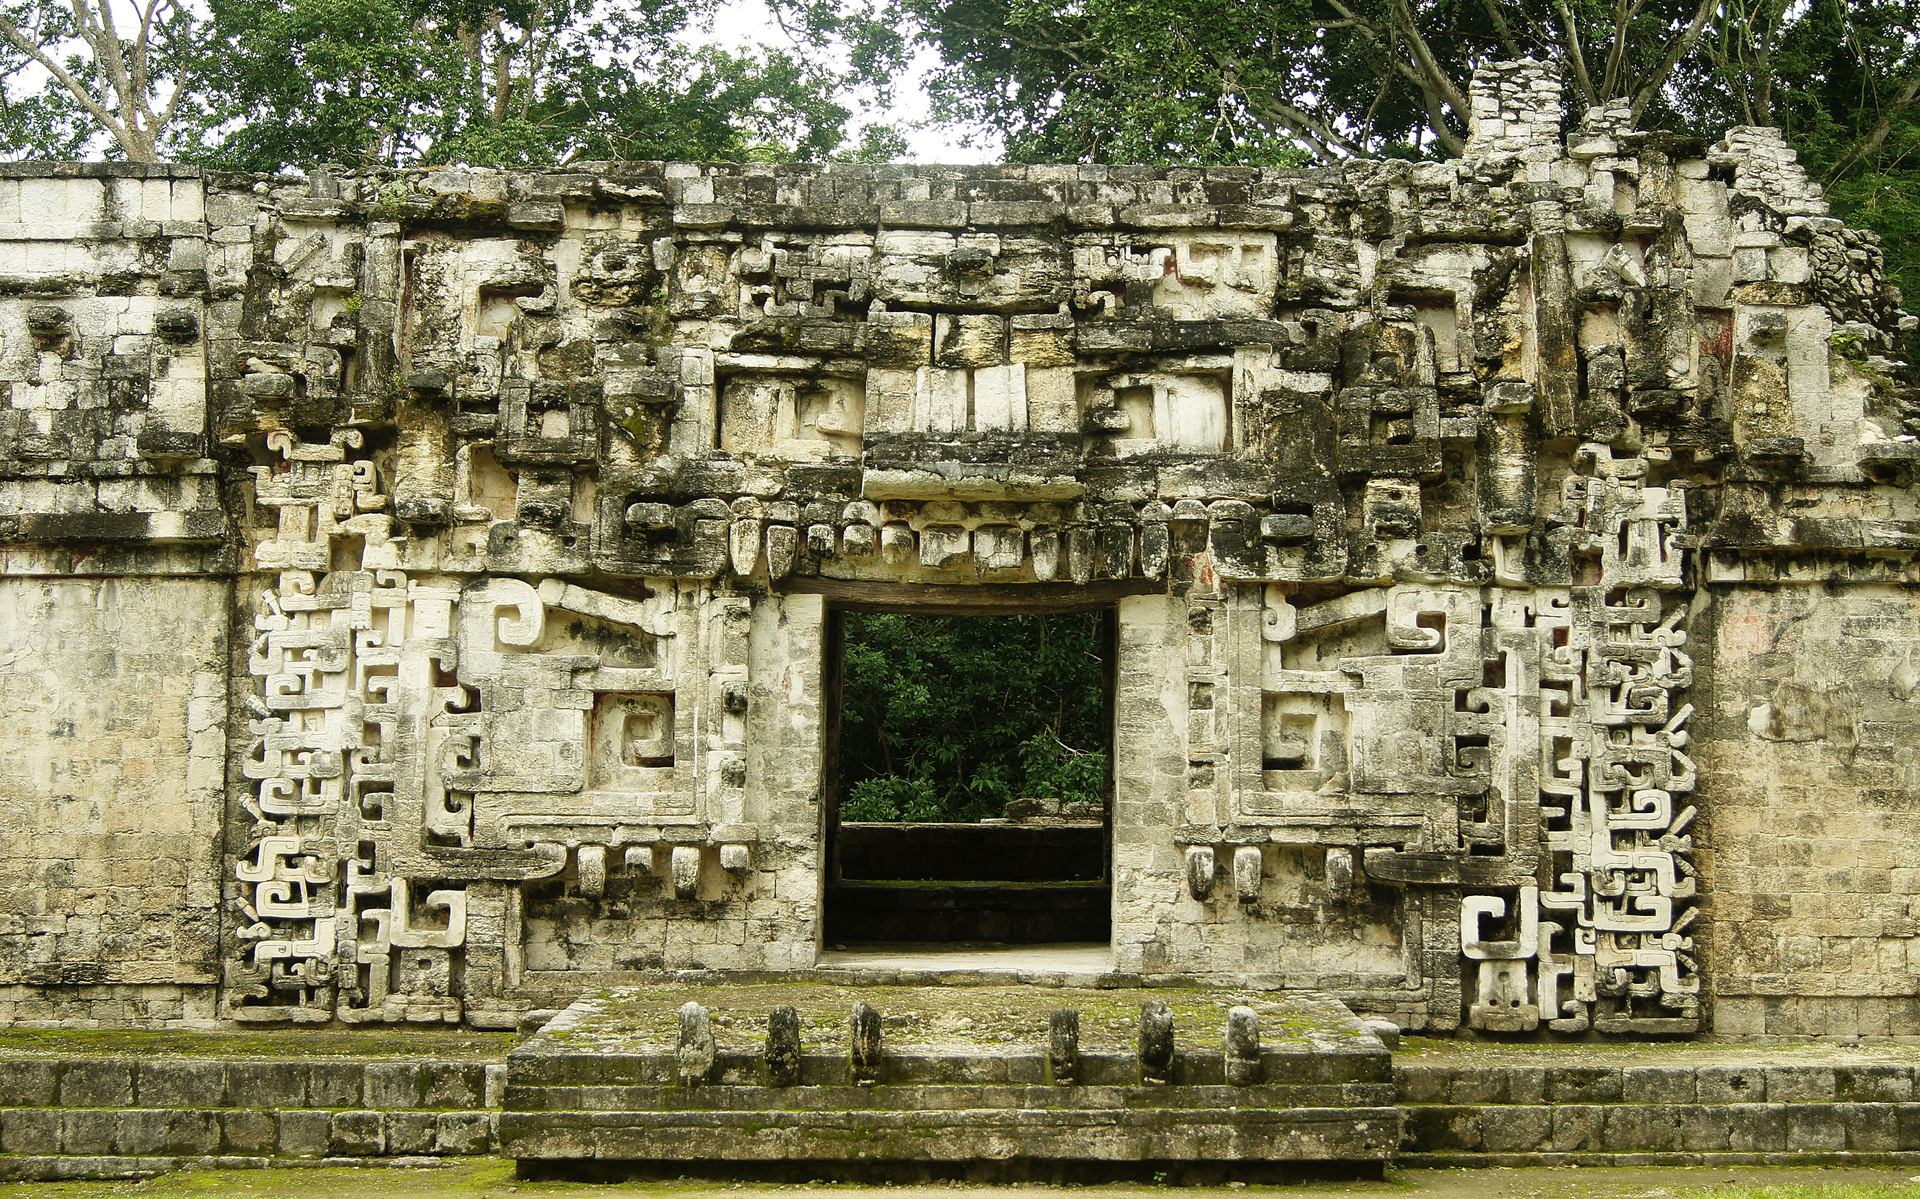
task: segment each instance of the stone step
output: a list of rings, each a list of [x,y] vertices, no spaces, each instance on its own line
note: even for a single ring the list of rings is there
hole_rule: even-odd
[[[503,1106],[507,1111],[725,1111],[770,1110],[823,1111],[891,1110],[916,1111],[973,1108],[1012,1109],[1159,1109],[1221,1107],[1255,1108],[1389,1106],[1394,1103],[1393,1087],[1378,1082],[1307,1086],[1022,1086],[885,1085],[768,1087],[740,1085],[664,1086],[507,1086]]]
[[[181,1171],[215,1171],[314,1168],[367,1168],[420,1169],[443,1164],[437,1155],[289,1157],[236,1154],[189,1156],[123,1155],[0,1155],[0,1182],[42,1182],[72,1180],[124,1180],[145,1179]]]
[[[1256,995],[1198,988],[1114,992],[1072,988],[978,987],[964,993],[815,986],[743,988],[706,994],[668,989],[613,991],[578,1001],[508,1056],[508,1084],[499,1125],[500,1150],[535,1175],[605,1168],[711,1167],[715,1163],[968,1163],[1314,1163],[1376,1171],[1397,1151],[1402,1128],[1386,1046],[1339,1002],[1309,995]]]
[[[153,1061],[130,1058],[48,1058],[0,1057],[0,1108],[51,1107],[102,1108],[343,1108],[456,1110],[496,1106],[505,1068],[497,1064],[437,1061],[303,1061],[192,1059]]]
[[[1023,1160],[1080,1161],[1201,1161],[1382,1163],[1392,1158],[1401,1138],[1401,1115],[1394,1107],[1239,1109],[1193,1108],[1073,1110],[967,1109],[940,1111],[804,1111],[502,1112],[499,1124],[500,1152],[523,1163],[654,1162],[955,1162]]]
[[[0,1154],[36,1156],[134,1157],[223,1155],[304,1157],[323,1156],[450,1155],[489,1153],[494,1147],[495,1113],[484,1110],[443,1111],[192,1108],[0,1108]]]
[[[1901,1102],[1915,1097],[1920,1064],[1892,1063],[1781,1064],[1737,1061],[1647,1065],[1467,1065],[1402,1062],[1394,1065],[1393,1076],[1399,1098],[1404,1103],[1480,1105],[1595,1104],[1722,1104],[1854,1102]]]
[[[1920,1103],[1817,1102],[1813,1103],[1668,1104],[1410,1105],[1399,1109],[1407,1115],[1404,1148],[1408,1154],[1450,1154],[1482,1163],[1482,1156],[1577,1153],[1892,1153],[1920,1151]]]
[[[672,1086],[679,1080],[676,1058],[670,1053],[629,1054],[561,1051],[536,1055],[516,1053],[510,1060],[514,1086]],[[1049,1081],[1045,1053],[930,1054],[895,1050],[884,1054],[879,1081],[897,1085],[1029,1085]],[[1335,1086],[1353,1083],[1390,1084],[1390,1063],[1386,1055],[1318,1054],[1274,1051],[1261,1054],[1262,1077],[1268,1085]],[[1096,1086],[1138,1086],[1142,1080],[1138,1056],[1131,1054],[1081,1054],[1077,1081]],[[1168,1082],[1178,1085],[1197,1086],[1221,1085],[1225,1080],[1225,1057],[1220,1052],[1181,1052],[1176,1056]],[[800,1086],[850,1087],[856,1081],[846,1055],[807,1055],[801,1058]],[[761,1054],[718,1054],[709,1081],[724,1085],[758,1086],[766,1076]]]

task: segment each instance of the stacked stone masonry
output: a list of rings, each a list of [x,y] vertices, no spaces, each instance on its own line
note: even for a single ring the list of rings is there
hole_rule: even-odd
[[[1396,1065],[1395,1078],[1406,1123],[1401,1163],[1494,1165],[1781,1164],[1920,1161],[1920,1102],[1915,1102],[1911,1065],[1869,1062],[1765,1065],[1761,1062],[1632,1066],[1564,1065],[1469,1067],[1421,1065]]]
[[[0,816],[16,834],[0,866],[0,1020],[135,1025],[205,1022],[430,1022],[506,1028],[593,988],[676,971],[804,972],[819,960],[834,620],[846,602],[1108,604],[1116,611],[1110,878],[1114,971],[1312,987],[1409,1030],[1920,1037],[1915,749],[1920,743],[1915,397],[1898,360],[1911,329],[1870,237],[1833,220],[1776,132],[1738,128],[1717,144],[1627,131],[1621,112],[1594,109],[1564,138],[1551,70],[1520,62],[1475,80],[1474,136],[1462,160],[1315,169],[614,164],[525,174],[471,169],[258,177],[132,166],[0,166]]]
[[[505,1065],[424,1060],[272,1060],[0,1057],[0,1180],[152,1175],[184,1167],[244,1168],[278,1164],[344,1164],[384,1158],[415,1160],[491,1152],[496,1146],[497,1108],[504,1085]]]

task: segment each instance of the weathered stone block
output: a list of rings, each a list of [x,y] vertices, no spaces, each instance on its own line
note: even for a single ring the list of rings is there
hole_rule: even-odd
[[[1622,1102],[1642,1104],[1690,1104],[1696,1100],[1696,1070],[1692,1067],[1673,1067],[1659,1066],[1637,1067],[1628,1066],[1621,1071],[1622,1089]]]
[[[118,1059],[98,1060],[79,1059],[67,1062],[61,1073],[59,1101],[62,1106],[95,1108],[128,1107],[133,1103],[133,1065],[131,1061]]]
[[[54,1109],[13,1109],[0,1110],[0,1152],[19,1155],[48,1155],[62,1152],[62,1113]]]
[[[0,1108],[55,1106],[59,1101],[60,1083],[58,1067],[54,1062],[20,1058],[0,1058]]]
[[[333,1155],[360,1156],[376,1156],[386,1152],[386,1126],[391,1113],[383,1111],[339,1111],[331,1114],[328,1124],[326,1151]]]
[[[216,1061],[162,1061],[139,1063],[134,1078],[135,1100],[140,1106],[150,1108],[203,1107],[219,1106],[224,1101],[225,1075],[222,1064]]]
[[[383,1152],[396,1155],[417,1155],[435,1152],[439,1115],[431,1112],[406,1112],[396,1111],[387,1114],[385,1124],[385,1139]]]
[[[1701,1104],[1714,1104],[1757,1103],[1766,1100],[1766,1073],[1763,1067],[1719,1066],[1702,1066],[1695,1070],[1696,1098]]]
[[[1787,1106],[1783,1104],[1744,1104],[1728,1107],[1729,1125],[1728,1147],[1733,1152],[1779,1152],[1785,1150],[1787,1143]]]
[[[1551,1109],[1553,1114],[1550,1147],[1555,1152],[1591,1152],[1607,1148],[1605,1134],[1606,1114],[1609,1109],[1602,1106],[1576,1105],[1556,1105]]]
[[[106,1110],[64,1110],[59,1113],[61,1153],[82,1155],[107,1155],[117,1152],[118,1136],[122,1112]]]
[[[1406,1142],[1422,1152],[1449,1152],[1476,1151],[1482,1148],[1482,1130],[1483,1108],[1446,1106],[1408,1108]]]
[[[324,1155],[330,1151],[330,1132],[333,1113],[322,1110],[289,1110],[276,1113],[278,1128],[278,1150],[281,1155],[307,1157]]]
[[[1664,1152],[1678,1150],[1681,1146],[1681,1129],[1678,1110],[1663,1105],[1623,1103],[1605,1107],[1602,1145],[1611,1152]]]
[[[488,1114],[483,1112],[441,1112],[435,1118],[435,1144],[437,1153],[453,1155],[472,1155],[489,1153],[493,1149],[492,1122]]]
[[[268,1155],[284,1152],[280,1140],[279,1114],[268,1111],[236,1110],[221,1112],[220,1122],[223,1135],[222,1151],[229,1154]]]
[[[1552,1139],[1553,1109],[1542,1106],[1502,1106],[1483,1108],[1481,1112],[1481,1146],[1487,1153],[1528,1153],[1540,1151],[1548,1146]]]
[[[1620,1070],[1606,1067],[1548,1067],[1546,1071],[1545,1089],[1548,1103],[1564,1104],[1616,1103],[1622,1099],[1622,1081]]]
[[[1786,1148],[1791,1152],[1837,1152],[1848,1148],[1847,1112],[1860,1105],[1825,1103],[1797,1104],[1786,1105]]]
[[[264,1108],[298,1108],[306,1105],[308,1067],[304,1063],[286,1062],[234,1062],[225,1064],[226,1092],[227,1102],[237,1107]]]
[[[306,1103],[315,1108],[346,1108],[362,1106],[364,1064],[356,1062],[315,1062],[307,1067]]]
[[[1782,1103],[1807,1103],[1831,1101],[1836,1097],[1837,1086],[1834,1068],[1822,1066],[1775,1066],[1765,1068],[1766,1096],[1769,1102]]]
[[[411,1109],[421,1105],[426,1069],[418,1064],[405,1062],[369,1062],[363,1070],[363,1105],[375,1109]]]

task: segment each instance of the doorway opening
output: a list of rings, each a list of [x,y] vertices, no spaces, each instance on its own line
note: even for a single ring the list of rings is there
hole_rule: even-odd
[[[898,606],[876,610],[848,606],[834,610],[831,623],[832,702],[828,760],[823,940],[828,953],[1050,945],[1106,948],[1111,936],[1110,829],[1115,613],[1111,605],[1004,615]]]

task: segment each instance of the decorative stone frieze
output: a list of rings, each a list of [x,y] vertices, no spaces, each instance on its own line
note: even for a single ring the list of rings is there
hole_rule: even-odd
[[[1109,604],[1117,611],[1110,861],[1115,970],[1256,979],[1323,990],[1407,1028],[1678,1034],[1806,985],[1891,1004],[1912,966],[1884,985],[1788,943],[1811,935],[1851,952],[1916,934],[1903,899],[1920,862],[1865,850],[1847,882],[1766,878],[1765,832],[1744,815],[1771,761],[1836,772],[1855,847],[1902,837],[1883,795],[1914,795],[1908,699],[1917,688],[1913,393],[1896,359],[1910,328],[1869,237],[1834,221],[1776,133],[1738,128],[1715,146],[1629,130],[1621,112],[1596,108],[1563,140],[1558,81],[1543,63],[1510,63],[1476,78],[1469,152],[1457,162],[1352,162],[1328,169],[610,164],[526,174],[475,169],[256,178],[160,168],[10,166],[1,171],[0,529],[16,646],[41,638],[49,617],[20,591],[102,573],[129,581],[85,635],[166,628],[162,575],[232,619],[229,707],[193,716],[198,756],[226,713],[227,779],[184,799],[188,765],[156,782],[199,840],[163,918],[199,929],[201,972],[143,980],[112,944],[0,923],[0,978],[20,1005],[94,984],[106,1021],[183,1019],[146,986],[193,987],[199,1012],[242,1021],[461,1022],[498,1028],[640,971],[806,970],[820,953],[834,611],[938,591],[946,607]],[[67,794],[23,765],[58,736],[54,717],[7,732],[8,804],[29,823]],[[1781,637],[1878,619],[1863,669],[1779,659]],[[1777,882],[1795,895],[1842,890],[1876,914],[1812,934],[1764,911]],[[4,885],[41,922],[60,893],[16,859]],[[118,659],[101,681],[39,674],[49,712],[74,689],[141,677]],[[82,800],[119,808],[135,791],[80,783]]]

